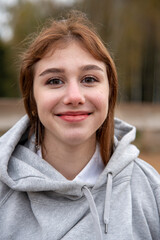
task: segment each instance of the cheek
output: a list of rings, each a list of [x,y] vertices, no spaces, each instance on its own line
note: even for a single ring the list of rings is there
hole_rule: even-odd
[[[42,91],[44,92],[39,92],[38,96],[34,97],[36,98],[36,102],[39,114],[41,111],[41,114],[51,112],[53,111],[55,107],[59,102],[59,97],[60,99],[59,95],[55,94],[56,93],[45,91],[47,92]]]
[[[99,111],[106,112],[107,115],[108,109],[109,94],[108,91],[104,91],[102,90],[96,93],[98,94],[95,94],[94,99],[94,104],[95,106]]]

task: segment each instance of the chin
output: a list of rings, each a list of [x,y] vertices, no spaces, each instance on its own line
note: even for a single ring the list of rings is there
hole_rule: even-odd
[[[74,146],[80,145],[94,140],[92,139],[95,139],[95,136],[90,136],[86,137],[86,134],[78,134],[74,135],[73,137],[73,135],[69,137],[67,137],[65,142],[66,142],[67,145]]]

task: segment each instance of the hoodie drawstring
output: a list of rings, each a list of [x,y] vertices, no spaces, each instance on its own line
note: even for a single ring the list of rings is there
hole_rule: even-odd
[[[112,193],[112,173],[109,172],[107,177],[106,192],[105,200],[104,213],[104,217],[105,229],[105,233],[109,232],[108,231],[109,218],[110,214],[111,197]]]
[[[83,191],[85,196],[88,201],[91,213],[92,214],[95,226],[97,237],[98,240],[102,240],[103,239],[102,237],[102,233],[100,223],[98,212],[96,206],[92,195],[89,189],[85,186],[84,185],[82,189]]]
[[[99,217],[97,209],[91,192],[90,191],[87,187],[88,186],[83,186],[82,190],[85,196],[88,201],[91,213],[93,217],[93,219],[95,226],[97,237],[98,240],[102,240],[103,239],[102,234]],[[109,232],[108,231],[109,218],[110,212],[111,199],[112,191],[112,173],[109,172],[107,177],[106,192],[105,198],[104,215],[105,233]]]

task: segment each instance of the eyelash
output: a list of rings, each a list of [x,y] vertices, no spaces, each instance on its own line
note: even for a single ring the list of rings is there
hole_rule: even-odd
[[[96,83],[94,82],[98,82],[98,79],[96,77],[92,76],[85,76],[81,81],[81,83],[83,83],[87,85],[90,85]],[[58,78],[54,77],[56,78],[51,78],[47,80],[46,85],[60,85],[64,84],[64,81],[57,77]]]
[[[98,80],[96,77],[92,76],[85,76],[82,81],[82,82],[87,79],[91,80],[92,79],[94,81],[84,82],[87,84],[91,84],[99,81]]]
[[[60,79],[58,78],[50,78],[46,83],[46,85],[57,85],[65,83]],[[62,82],[60,83],[58,83],[58,82]],[[54,84],[53,82],[54,80]],[[56,84],[56,80],[57,82]]]

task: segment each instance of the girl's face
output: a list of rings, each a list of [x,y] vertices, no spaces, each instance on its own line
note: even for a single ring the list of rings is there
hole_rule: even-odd
[[[39,118],[45,128],[44,142],[46,138],[54,142],[72,146],[82,144],[91,141],[96,141],[96,131],[102,124],[107,117],[108,107],[109,87],[105,64],[102,62],[97,60],[79,43],[73,41],[64,48],[59,48],[48,54],[36,64],[35,69],[34,83],[33,87],[34,91],[34,95],[37,106]]]

